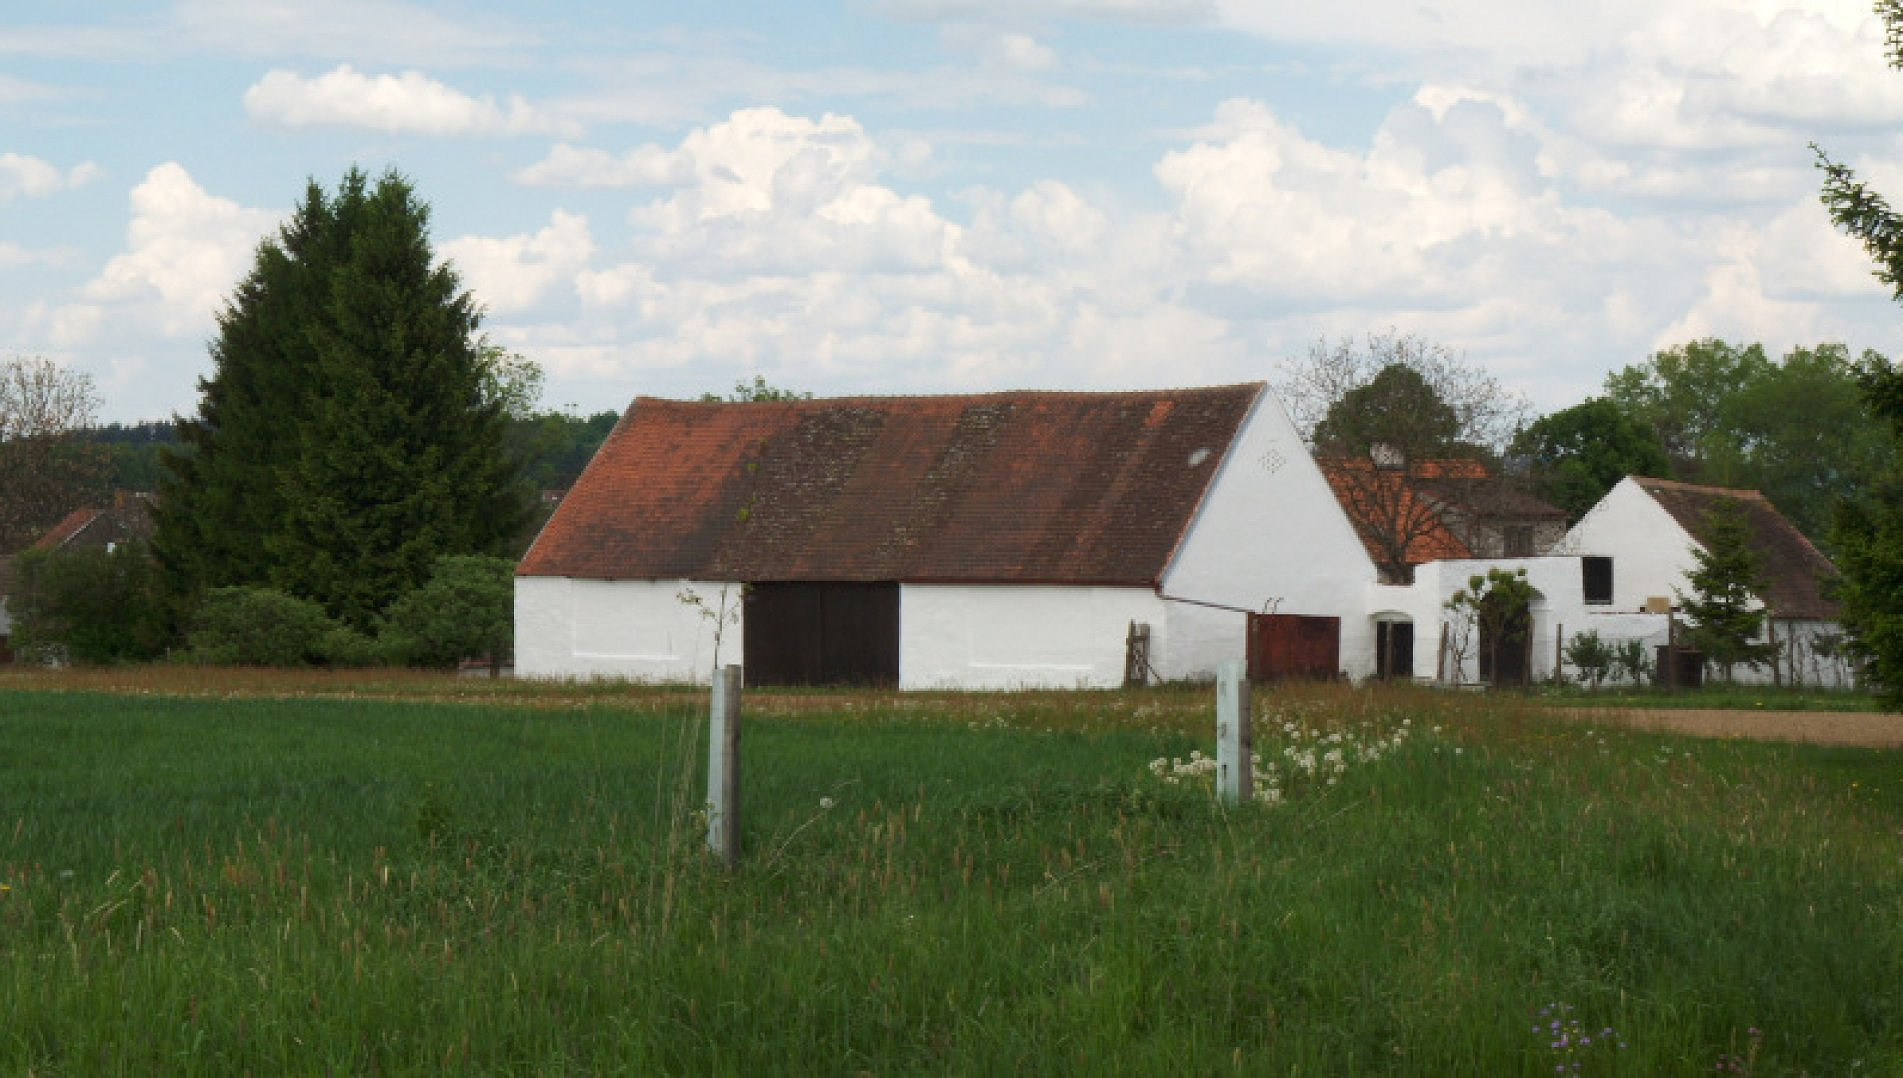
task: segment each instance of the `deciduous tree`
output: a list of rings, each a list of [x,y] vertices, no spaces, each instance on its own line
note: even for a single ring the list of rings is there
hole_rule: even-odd
[[[108,464],[106,455],[80,437],[81,429],[91,423],[99,401],[89,376],[42,357],[13,357],[0,362],[0,555],[26,547],[71,511],[103,496]]]
[[[1492,494],[1471,481],[1484,475],[1526,414],[1525,400],[1439,344],[1392,332],[1368,336],[1364,341],[1318,342],[1277,387],[1369,549],[1384,581],[1411,581],[1414,562],[1455,552],[1423,549],[1445,531],[1439,498],[1423,495],[1430,484],[1464,483],[1464,498]]]
[[[1578,405],[1549,414],[1530,425],[1515,438],[1509,454],[1526,462],[1538,495],[1577,518],[1597,502],[1626,475],[1667,476],[1670,465],[1651,430],[1623,414],[1615,404],[1606,398],[1591,398]]]
[[[1727,403],[1733,396],[1770,374],[1774,367],[1759,344],[1737,346],[1715,338],[1705,338],[1656,353],[1645,362],[1611,373],[1605,381],[1606,395],[1624,415],[1651,428],[1672,465],[1674,478],[1721,485],[1736,484],[1737,446],[1729,434]]]
[[[1529,410],[1524,397],[1444,346],[1416,336],[1389,331],[1357,340],[1317,341],[1302,360],[1294,361],[1275,388],[1301,432],[1319,445],[1323,434],[1347,447],[1381,442],[1420,455],[1463,449],[1463,453],[1499,454],[1524,422]],[[1359,389],[1366,400],[1409,400],[1428,411],[1420,417],[1389,409],[1350,424],[1346,413],[1362,410],[1342,403]],[[1322,425],[1332,411],[1342,412],[1333,434]],[[1369,389],[1384,373],[1389,375],[1380,390]],[[1408,371],[1405,377],[1390,368]]]

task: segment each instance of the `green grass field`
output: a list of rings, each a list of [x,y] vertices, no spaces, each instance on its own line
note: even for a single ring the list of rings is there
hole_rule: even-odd
[[[1281,800],[1223,812],[1168,760],[1213,749],[1207,699],[1185,692],[904,698],[849,694],[758,698],[744,738],[744,862],[728,875],[700,852],[704,704],[695,694],[405,683],[365,700],[340,683],[194,696],[0,689],[0,1068],[8,1072],[518,1070],[745,1072],[1575,1073],[1903,1073],[1903,753],[1671,739],[1544,720],[1524,703],[1442,694],[1259,694],[1259,748]]]

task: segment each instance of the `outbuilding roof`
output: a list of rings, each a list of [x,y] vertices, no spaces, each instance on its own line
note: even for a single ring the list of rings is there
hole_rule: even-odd
[[[1728,504],[1737,507],[1748,530],[1750,546],[1757,555],[1768,585],[1763,601],[1777,618],[1836,620],[1841,616],[1841,604],[1823,596],[1823,584],[1838,574],[1833,564],[1758,491],[1704,486],[1663,479],[1632,477],[1634,482],[1701,544],[1707,543],[1713,512]]]
[[[633,403],[518,566],[518,575],[612,579],[1156,585],[1264,385],[1253,383],[1229,387],[1110,393],[1011,392],[965,396],[869,397],[746,403],[685,402],[643,397]]]

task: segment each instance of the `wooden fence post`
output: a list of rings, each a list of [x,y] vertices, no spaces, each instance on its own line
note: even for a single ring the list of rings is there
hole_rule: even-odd
[[[707,801],[708,820],[707,843],[710,851],[729,867],[735,866],[739,860],[740,790],[740,732],[743,671],[740,665],[727,665],[716,670],[712,687],[708,768]]]
[[[1551,681],[1555,684],[1561,684],[1564,679],[1564,662],[1563,655],[1564,627],[1563,623],[1556,623],[1554,655],[1554,667]]]
[[[1228,660],[1219,666],[1217,676],[1217,730],[1218,794],[1225,803],[1234,805],[1252,800],[1252,761],[1253,741],[1250,685],[1246,676],[1246,664],[1239,660]]]

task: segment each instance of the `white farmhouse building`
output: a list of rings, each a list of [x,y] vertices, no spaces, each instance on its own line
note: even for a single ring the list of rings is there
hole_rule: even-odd
[[[1828,654],[1837,612],[1816,590],[1830,565],[1757,494],[1627,479],[1544,556],[1492,557],[1513,533],[1544,534],[1551,509],[1521,496],[1487,495],[1482,480],[1435,461],[1391,473],[1401,507],[1416,516],[1405,544],[1406,572],[1376,570],[1382,546],[1354,507],[1370,499],[1345,495],[1350,462],[1314,460],[1275,397],[1260,384],[1147,392],[853,398],[749,403],[635,400],[517,568],[516,669],[521,676],[705,680],[716,663],[743,663],[751,684],[862,683],[927,688],[1113,687],[1134,680],[1209,678],[1222,660],[1247,657],[1253,676],[1385,677],[1460,683],[1542,680],[1563,672],[1563,646],[1579,632],[1661,646],[1709,499],[1742,503],[1773,581],[1770,598],[1785,678],[1840,684],[1849,673]],[[1524,570],[1537,595],[1511,649],[1486,641],[1447,602],[1491,569]]]
[[[1034,393],[723,403],[637,399],[517,567],[516,670],[523,676],[703,680],[717,662],[743,663],[753,684],[856,682],[923,688],[1106,687],[1127,678],[1206,678],[1222,660],[1244,657],[1252,622],[1309,648],[1281,661],[1325,675],[1373,672],[1375,625],[1361,610],[1375,567],[1278,401],[1260,383],[1218,388],[1116,393]]]
[[[1603,637],[1643,635],[1654,645],[1666,642],[1665,612],[1691,591],[1687,574],[1696,567],[1695,551],[1702,550],[1713,513],[1728,507],[1739,514],[1766,580],[1767,638],[1779,646],[1775,666],[1735,669],[1733,679],[1749,683],[1783,682],[1831,687],[1848,687],[1854,674],[1844,654],[1840,604],[1824,596],[1824,584],[1837,574],[1832,563],[1758,492],[1627,476],[1580,519],[1555,549],[1580,558],[1603,577],[1595,607],[1608,614],[1630,615],[1651,610],[1651,629],[1645,633],[1609,626]]]

